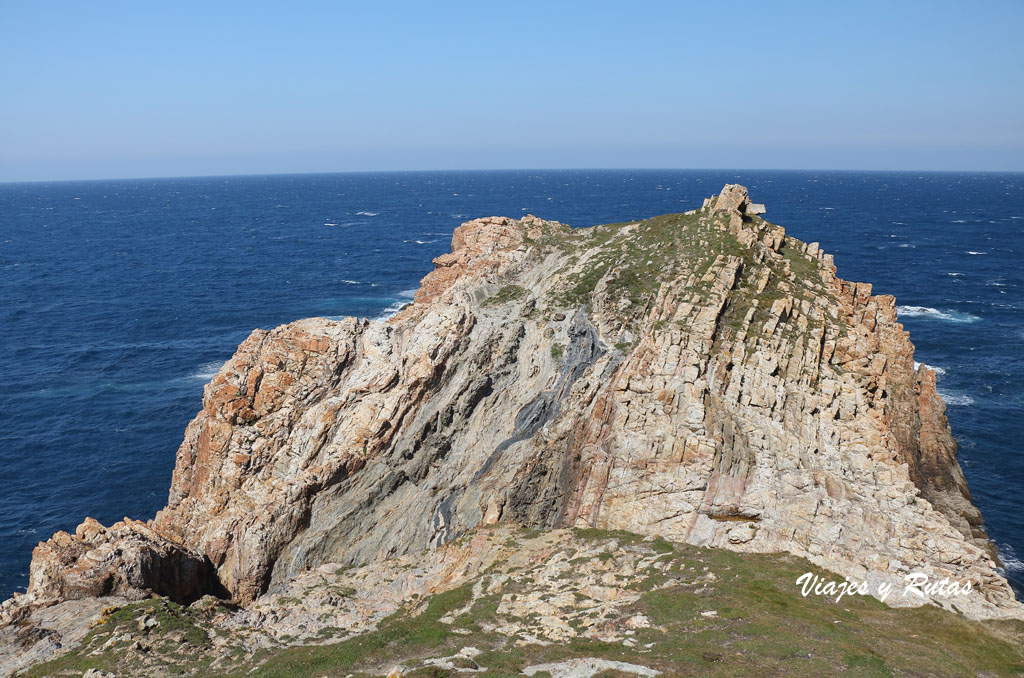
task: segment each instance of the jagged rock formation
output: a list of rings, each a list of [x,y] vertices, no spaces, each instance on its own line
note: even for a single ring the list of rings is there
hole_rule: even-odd
[[[971,617],[1021,616],[1021,609],[993,561],[993,553],[955,457],[956,450],[930,368],[915,369],[912,344],[897,318],[893,297],[871,295],[871,285],[839,280],[831,256],[759,217],[765,206],[751,203],[743,186],[729,186],[697,211],[581,230],[529,216],[519,221],[494,217],[467,222],[454,231],[451,253],[440,256],[410,305],[387,321],[307,319],[251,335],[205,389],[203,409],[189,426],[178,454],[168,506],[145,529],[127,521],[105,531],[91,524],[74,537],[60,533],[35,551],[29,592],[1,609],[4,615],[99,592],[133,598],[146,589],[184,601],[215,590],[244,605],[322,563],[361,564],[445,543],[478,526],[511,521],[539,527],[588,526],[660,535],[680,542],[745,551],[787,551],[857,580],[900,582],[908,571],[974,582],[974,593],[954,604]],[[96,553],[127,539],[133,544],[114,559]]]

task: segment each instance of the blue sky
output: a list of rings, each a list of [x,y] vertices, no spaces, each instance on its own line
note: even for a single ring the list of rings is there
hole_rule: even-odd
[[[400,169],[601,167],[1024,170],[1024,2],[618,2],[232,2],[39,2],[3,0],[0,11],[0,181]]]

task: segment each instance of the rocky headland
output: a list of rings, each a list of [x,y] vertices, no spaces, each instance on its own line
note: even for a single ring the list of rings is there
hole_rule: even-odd
[[[751,570],[740,588],[759,576],[751,562],[791,574],[802,567],[894,589],[888,605],[930,605],[927,612],[895,611],[872,600],[872,614],[944,614],[933,626],[1002,619],[1008,626],[969,627],[1016,653],[1024,610],[1001,574],[960,467],[932,370],[914,363],[914,348],[897,317],[894,298],[838,278],[832,256],[786,235],[738,185],[728,185],[698,210],[639,221],[575,229],[536,217],[475,219],[455,229],[450,253],[438,257],[411,304],[386,321],[309,319],[252,333],[204,390],[203,409],[189,425],[177,456],[168,505],[150,522],[127,519],[107,527],[87,518],[73,534],[59,533],[34,549],[28,591],[0,605],[0,670],[14,671],[67,654],[79,663],[50,664],[55,675],[81,675],[83,666],[100,667],[114,650],[137,659],[135,673],[168,671],[158,647],[144,638],[154,626],[192,633],[198,676],[273,663],[273,648],[376,639],[400,613],[446,626],[450,639],[480,634],[537,649],[581,639],[651,655],[643,670],[675,666],[636,638],[671,634],[672,614],[651,610],[648,596],[679,586],[680,599],[722,588],[701,576]],[[449,656],[419,656],[420,670],[484,672],[479,655],[498,650],[464,643]],[[901,596],[906,574],[973,583],[967,596]],[[590,647],[563,661],[597,661],[592,675],[604,670],[648,675]],[[678,613],[704,626],[725,623],[707,595]],[[809,601],[778,578],[770,585],[791,603],[777,611],[779,623]],[[351,675],[382,675],[392,668],[359,657]],[[423,601],[454,592],[459,605]],[[401,642],[382,657],[405,662]],[[456,621],[468,615],[476,626],[461,634]],[[761,601],[731,602],[753,615]]]

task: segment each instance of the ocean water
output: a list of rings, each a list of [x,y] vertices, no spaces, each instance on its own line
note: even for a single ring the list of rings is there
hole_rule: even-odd
[[[0,598],[25,588],[32,547],[58,529],[71,530],[88,514],[107,524],[126,516],[148,520],[165,504],[177,446],[187,423],[201,407],[202,387],[253,328],[268,328],[307,316],[382,316],[408,300],[435,256],[447,251],[454,226],[473,217],[532,213],[580,227],[693,209],[728,181],[747,184],[754,199],[767,204],[767,217],[804,241],[820,241],[846,279],[873,282],[876,292],[895,294],[917,350],[917,360],[934,366],[973,495],[1019,589],[1024,585],[1024,492],[1024,388],[1024,174],[716,171],[513,171],[343,174],[16,184],[0,184],[0,422]]]

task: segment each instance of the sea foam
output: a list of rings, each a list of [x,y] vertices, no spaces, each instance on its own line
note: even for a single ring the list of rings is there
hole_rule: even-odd
[[[381,321],[385,321],[395,316],[405,305],[409,303],[408,301],[399,301],[401,302],[396,302],[383,309],[379,314],[374,317],[375,320]]]
[[[997,544],[997,551],[1000,559],[1003,565],[1001,569],[1004,573],[1009,572],[1019,572],[1024,571],[1024,563],[1017,556],[1012,546],[1005,544]]]
[[[974,399],[965,394],[954,392],[946,392],[939,389],[938,394],[947,406],[970,406],[974,404]]]
[[[914,366],[915,370],[922,366],[926,367],[930,369],[935,373],[937,377],[943,376],[946,374],[946,370],[941,367],[915,361]]]
[[[223,364],[222,362],[209,362],[201,365],[192,373],[187,376],[192,379],[207,381],[211,380],[219,371]]]
[[[979,321],[979,317],[966,313],[949,310],[941,310],[929,307],[917,306],[898,306],[897,311],[900,316],[907,317],[921,317],[950,322],[961,323],[971,323]]]

